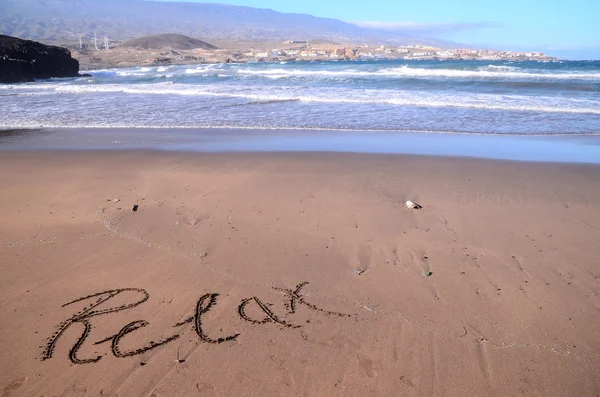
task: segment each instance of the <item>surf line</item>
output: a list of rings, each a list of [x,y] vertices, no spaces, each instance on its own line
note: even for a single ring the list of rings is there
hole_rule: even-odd
[[[72,363],[79,364],[96,363],[102,359],[102,355],[84,358],[80,357],[79,351],[88,338],[92,333],[92,321],[97,321],[100,317],[134,308],[146,302],[151,297],[146,290],[138,288],[124,288],[104,291],[79,298],[62,305],[64,307],[84,302],[85,306],[71,317],[63,321],[56,327],[56,331],[48,338],[43,350],[41,360],[48,360],[52,358],[58,342],[68,329],[77,324],[81,324],[84,330],[69,351],[69,358]],[[118,358],[124,358],[142,354],[179,339],[187,331],[180,329],[189,324],[202,343],[217,344],[235,341],[241,333],[225,336],[214,337],[207,334],[203,327],[203,316],[217,305],[219,293],[206,293],[200,297],[196,303],[194,314],[173,326],[179,330],[170,335],[133,350],[122,350],[121,341],[125,336],[149,325],[146,320],[136,320],[124,325],[117,334],[105,338],[94,343],[95,346],[110,342],[112,354]],[[273,323],[285,328],[298,328],[302,326],[290,323],[270,309],[271,304],[264,302],[254,295],[253,297],[242,299],[237,308],[237,314],[244,321],[253,324],[262,324]],[[310,310],[327,316],[352,317],[357,315],[325,310],[307,301],[300,291],[309,283],[305,281],[299,284],[293,289],[280,288],[276,287],[273,290],[284,295],[286,311],[288,315],[294,314],[299,304]],[[259,312],[261,317],[248,314],[247,308],[255,306],[254,312]],[[111,307],[112,301],[117,301]]]

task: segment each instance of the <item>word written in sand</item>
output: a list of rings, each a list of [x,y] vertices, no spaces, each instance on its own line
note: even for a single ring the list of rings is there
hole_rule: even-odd
[[[82,334],[70,349],[69,358],[74,364],[85,364],[98,362],[103,356],[83,358],[79,356],[79,351],[92,332],[92,320],[111,314],[134,308],[146,302],[150,296],[144,289],[134,288],[126,288],[105,291],[76,299],[63,305],[64,307],[77,303],[85,303],[84,308],[68,319],[59,324],[44,348],[42,355],[42,361],[52,358],[57,343],[69,328],[76,324],[80,324],[84,327]],[[127,324],[116,334],[96,342],[97,345],[110,342],[112,354],[119,358],[129,357],[141,354],[179,339],[186,330],[180,330],[157,341],[152,341],[142,347],[132,350],[122,351],[121,346],[121,339],[129,334],[150,324],[144,320],[136,320]],[[239,333],[227,336],[214,337],[207,334],[203,328],[203,316],[217,305],[218,293],[206,293],[197,300],[194,314],[172,327],[179,328],[190,324],[201,342],[213,344],[217,344],[234,341],[239,337]],[[252,324],[260,324],[273,323],[285,328],[297,328],[301,327],[285,320],[272,311],[269,304],[255,296],[242,300],[237,309],[237,313],[241,319]],[[288,314],[294,314],[299,305],[328,316],[349,317],[353,315],[324,310],[306,301],[300,290],[309,283],[303,281],[294,289],[274,288],[274,290],[285,295],[285,306]],[[248,314],[247,310],[253,304],[261,314],[260,318],[254,318]],[[124,298],[128,298],[127,303],[123,303]]]

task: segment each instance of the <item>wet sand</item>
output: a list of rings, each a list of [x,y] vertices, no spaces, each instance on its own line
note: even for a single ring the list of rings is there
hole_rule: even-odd
[[[0,396],[23,396],[326,395],[489,396],[593,396],[600,390],[600,267],[600,166],[377,154],[291,153],[185,153],[141,151],[4,151],[0,153],[0,350]],[[403,204],[408,198],[424,206],[422,210],[407,210]]]
[[[233,128],[75,128],[52,128],[0,130],[0,155],[3,151],[24,150],[151,150],[211,153],[252,152],[316,152],[402,154],[480,158],[523,161],[600,164],[600,135],[550,134],[541,136],[529,135],[491,134],[486,135],[433,132],[287,129]]]

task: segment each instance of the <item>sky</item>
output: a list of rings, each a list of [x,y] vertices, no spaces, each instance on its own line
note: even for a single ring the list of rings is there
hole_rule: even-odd
[[[304,13],[322,17],[334,18],[357,23],[361,25],[396,31],[416,36],[439,38],[486,48],[533,51],[540,51],[556,56],[580,59],[600,59],[600,0],[424,0],[307,0],[297,1],[275,0],[217,0],[203,1],[271,9],[282,12]],[[194,0],[162,0],[167,1],[198,1]]]

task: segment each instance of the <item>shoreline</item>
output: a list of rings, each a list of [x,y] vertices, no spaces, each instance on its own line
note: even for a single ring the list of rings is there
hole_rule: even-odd
[[[359,153],[459,157],[534,162],[581,163],[600,164],[600,135],[528,135],[448,133],[432,132],[325,130],[314,129],[208,128],[74,128],[6,129],[0,132],[0,151],[47,150],[89,151],[98,150],[147,150],[208,153],[263,152],[276,152],[280,153],[303,152]]]

